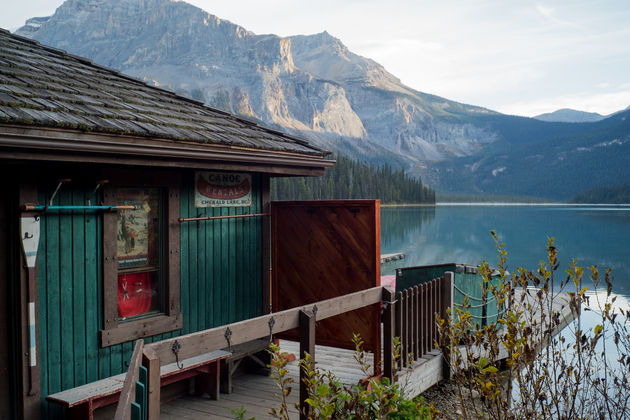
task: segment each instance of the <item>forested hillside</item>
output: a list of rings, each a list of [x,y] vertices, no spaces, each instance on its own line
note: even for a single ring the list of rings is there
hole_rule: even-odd
[[[595,203],[618,204],[626,204],[630,203],[630,185],[627,184],[612,186],[598,187],[575,195],[570,201],[574,203]]]
[[[332,199],[380,199],[382,203],[435,203],[435,193],[431,188],[424,186],[421,180],[408,176],[400,169],[393,170],[388,164],[379,167],[355,161],[341,155],[336,156],[337,163],[334,168],[327,170],[325,176],[321,177],[277,178],[272,179],[271,190],[273,200],[309,200]]]

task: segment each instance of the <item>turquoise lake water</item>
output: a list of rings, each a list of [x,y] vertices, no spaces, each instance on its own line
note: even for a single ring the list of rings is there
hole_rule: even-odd
[[[439,205],[435,207],[389,207],[381,209],[381,254],[400,252],[407,254],[405,259],[388,263],[382,265],[382,275],[394,274],[397,267],[449,263],[479,264],[484,258],[494,267],[497,263],[497,254],[489,230],[495,230],[508,251],[508,270],[514,270],[518,265],[532,270],[537,267],[540,260],[546,260],[546,246],[549,238],[554,236],[559,258],[562,279],[570,260],[575,258],[581,266],[597,265],[600,269],[609,266],[615,279],[613,291],[627,299],[621,299],[627,303],[630,296],[630,206],[556,206],[476,205]]]

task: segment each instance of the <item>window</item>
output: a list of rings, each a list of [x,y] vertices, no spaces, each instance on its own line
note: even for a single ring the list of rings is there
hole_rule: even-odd
[[[135,206],[135,209],[121,209],[103,214],[103,329],[101,333],[101,346],[104,347],[181,328],[179,272],[180,268],[179,231],[179,175],[134,174],[120,177],[128,182],[110,182],[104,190],[104,203],[122,206]]]
[[[118,210],[117,215],[117,259],[118,263],[117,294],[118,320],[123,321],[130,317],[151,313],[163,312],[163,287],[162,282],[164,275],[162,270],[163,260],[163,248],[160,239],[163,234],[163,213],[162,194],[159,188],[118,188],[116,192],[117,204],[122,205],[129,205],[136,206],[136,210]]]

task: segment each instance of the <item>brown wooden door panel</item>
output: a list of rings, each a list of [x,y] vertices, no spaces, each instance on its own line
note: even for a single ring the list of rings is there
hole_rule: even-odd
[[[342,200],[334,201],[272,202],[273,312],[307,304],[380,285],[380,204],[378,200]],[[365,342],[365,349],[374,351],[380,361],[380,305],[374,305],[317,323],[316,343],[352,349],[352,333],[360,333]],[[297,332],[291,332],[284,337],[297,339]]]

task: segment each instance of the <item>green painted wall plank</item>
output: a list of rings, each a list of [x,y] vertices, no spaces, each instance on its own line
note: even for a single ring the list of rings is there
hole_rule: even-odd
[[[196,242],[198,259],[197,260],[197,270],[198,274],[197,279],[198,283],[197,284],[196,296],[197,300],[197,328],[200,330],[208,328],[205,322],[206,316],[206,284],[207,280],[206,273],[206,263],[207,259],[206,250],[206,228],[211,221],[200,221],[198,224],[197,244]],[[198,213],[202,216],[206,216],[207,212],[204,209]]]
[[[72,226],[72,241],[71,245],[72,253],[72,291],[70,292],[73,300],[72,306],[73,312],[72,340],[74,352],[74,368],[73,383],[75,387],[86,383],[86,331],[85,312],[86,314],[85,297],[85,278],[86,258],[84,212],[77,212],[70,217],[70,222]],[[71,204],[78,205],[86,204],[83,192],[74,190]]]
[[[98,340],[98,336],[94,332],[99,330],[99,321],[98,317],[99,299],[98,293],[101,288],[101,263],[100,242],[100,234],[101,228],[100,219],[95,213],[87,213],[84,219],[85,241],[85,318],[86,340],[86,352],[87,356],[86,367],[86,383],[92,382],[99,379]],[[96,202],[100,202],[100,194],[99,197],[91,197]]]
[[[222,324],[222,307],[221,303],[222,295],[221,274],[222,248],[219,239],[221,236],[221,222],[215,220],[212,224],[212,234],[213,240],[216,244],[213,250],[213,298],[214,296],[213,305],[213,326],[215,327]],[[221,209],[214,208],[212,214],[214,217],[221,215]]]
[[[222,286],[221,295],[221,324],[225,324],[230,322],[230,314],[229,312],[231,305],[230,297],[233,289],[233,282],[229,275],[229,248],[230,244],[229,237],[229,219],[220,219],[221,229],[221,241],[220,245],[222,249],[221,260],[221,275],[220,279],[222,279],[221,286]],[[223,216],[229,215],[229,209],[225,208],[221,208],[220,213]]]
[[[215,326],[214,317],[214,287],[215,283],[214,272],[214,226],[215,222],[206,223],[205,243],[206,241],[206,294],[205,298],[208,305],[206,308],[206,315],[205,324],[206,328],[211,328]],[[208,214],[213,215],[215,212],[211,209]]]
[[[253,265],[251,263],[251,244],[250,242],[252,237],[251,232],[252,229],[259,218],[249,218],[243,220],[243,230],[244,234],[243,238],[242,261],[244,262],[241,266],[242,270],[243,304],[241,318],[247,318],[251,310],[252,300],[252,295],[253,291],[251,290],[252,272]],[[254,213],[254,206],[248,207],[248,213]]]
[[[189,243],[189,234],[192,224],[191,222],[185,222],[180,224],[180,242],[182,245],[180,255],[180,274],[181,278],[180,291],[180,304],[183,317],[183,325],[182,334],[187,334],[191,332],[189,309],[190,284],[189,279],[190,266],[189,251],[189,246],[185,246]],[[188,204],[191,200],[191,188],[183,188],[180,194],[180,216],[184,218],[191,217]],[[191,178],[186,178],[187,182],[192,182]]]
[[[188,279],[189,287],[189,305],[188,310],[190,326],[191,331],[198,331],[198,303],[197,296],[199,279],[197,263],[198,258],[197,245],[197,239],[198,233],[200,222],[187,222],[189,225],[189,236],[188,247],[189,257],[188,261],[189,267]],[[194,208],[194,197],[191,198],[188,204],[192,217],[196,217],[197,213],[197,209]]]
[[[60,306],[60,285],[59,281],[60,269],[59,215],[53,213],[46,215],[46,277],[47,288],[46,303],[47,310],[46,317],[47,322],[48,350],[48,364],[47,368],[48,386],[48,393],[58,392],[62,390],[61,375],[61,368],[62,364],[61,355],[61,340],[60,331],[61,327]],[[40,324],[40,328],[44,325]]]
[[[237,219],[228,219],[228,247],[229,251],[228,258],[228,278],[230,279],[229,296],[229,311],[230,317],[228,322],[233,322],[237,319],[236,314],[237,302],[236,295],[237,291],[236,262],[236,245],[239,239],[236,235],[236,227]],[[227,212],[233,216],[236,212],[234,208],[230,208]]]
[[[242,219],[233,219],[231,224],[234,234],[234,239],[232,242],[231,247],[233,258],[230,258],[230,264],[232,272],[231,276],[234,280],[233,294],[234,298],[234,303],[231,322],[241,318],[241,312],[243,305],[242,299],[238,299],[237,296],[242,296],[242,271],[240,268],[244,262],[240,252],[243,244]],[[234,215],[242,214],[242,208],[236,208],[232,211]]]
[[[123,359],[122,358],[122,345],[118,345],[110,346],[110,375],[114,375],[118,374],[122,372]]]
[[[250,298],[251,305],[248,314],[248,318],[262,314],[262,232],[263,218],[257,218],[254,224],[253,222],[251,232],[252,236],[249,241],[250,245],[250,258],[252,270],[252,274],[250,280],[251,293]],[[262,213],[262,181],[259,176],[256,183],[258,188],[254,191],[255,199],[255,213]]]
[[[73,291],[72,272],[73,268],[72,255],[73,234],[72,229],[72,222],[73,216],[70,214],[61,214],[59,224],[60,268],[60,301],[61,335],[62,385],[63,389],[73,388],[74,384],[74,354],[73,338],[74,331],[73,320]],[[73,202],[71,192],[67,189],[61,189],[56,200],[60,205],[69,205]]]

